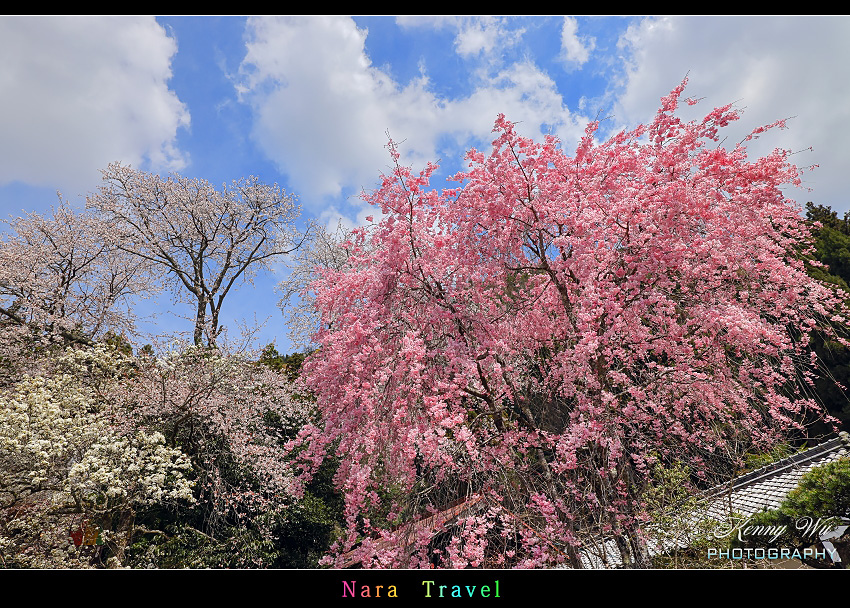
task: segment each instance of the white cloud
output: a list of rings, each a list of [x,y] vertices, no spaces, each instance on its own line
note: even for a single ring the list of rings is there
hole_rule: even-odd
[[[507,18],[490,16],[397,16],[396,24],[404,28],[431,28],[435,30],[450,29],[456,31],[454,46],[456,53],[466,59],[477,59],[484,58],[494,64],[502,63],[502,52],[520,42],[525,32],[525,28],[511,29]]]
[[[428,27],[436,29],[441,29],[447,27],[456,28],[462,17],[457,16],[448,16],[426,15],[421,16],[413,15],[401,15],[395,17],[396,24],[402,27],[410,28],[419,27]]]
[[[157,169],[179,169],[185,161],[175,144],[177,129],[189,123],[188,111],[167,86],[171,76],[170,61],[178,47],[152,17],[105,17],[95,16],[27,17],[9,16],[0,18],[0,106],[3,110],[0,119],[0,185],[16,181],[61,188],[72,196],[91,189],[101,180],[97,170],[116,160]]]
[[[436,101],[425,89],[426,82],[421,79],[401,88],[385,73],[372,65],[364,50],[366,32],[358,29],[350,18],[322,16],[317,17],[253,18],[248,21],[249,43],[243,66],[243,98],[253,105],[255,112],[254,137],[265,153],[279,165],[306,205],[311,204],[310,197],[337,196],[347,187],[371,187],[390,158],[384,149],[387,129],[396,138],[403,138],[413,131],[425,131],[435,121]]]
[[[480,80],[476,89],[469,97],[454,101],[447,112],[446,123],[458,136],[458,142],[464,144],[463,137],[477,137],[488,143],[492,137],[491,131],[496,115],[503,112],[509,120],[519,123],[517,129],[520,134],[538,139],[541,124],[547,124],[552,132],[566,142],[578,140],[587,121],[570,113],[563,104],[563,100],[553,80],[532,63],[524,62],[509,66],[494,76]]]
[[[752,152],[760,155],[778,146],[795,151],[813,147],[813,151],[799,154],[793,158],[799,166],[819,164],[820,168],[803,176],[814,192],[789,191],[788,195],[800,202],[811,200],[843,210],[850,209],[843,176],[850,163],[850,148],[846,144],[850,120],[850,63],[850,18],[840,16],[824,18],[798,17],[670,17],[645,19],[631,26],[621,40],[622,49],[631,52],[616,113],[618,120],[631,124],[652,119],[660,99],[688,74],[689,83],[684,95],[705,98],[702,103],[687,109],[692,119],[712,108],[732,102],[746,108],[741,120],[729,131],[729,142],[737,142],[753,128],[792,116],[788,129],[767,134],[750,147]]]
[[[248,23],[248,51],[243,64],[242,98],[252,104],[255,112],[254,136],[265,153],[278,164],[305,205],[318,207],[347,188],[375,187],[380,173],[390,162],[385,148],[387,129],[395,141],[402,141],[403,162],[418,166],[437,159],[437,145],[448,137],[460,145],[489,143],[496,114],[504,112],[511,121],[524,121],[521,130],[529,135],[539,134],[539,125],[546,122],[558,129],[574,128],[553,80],[527,62],[510,65],[492,74],[486,67],[473,74],[473,92],[464,98],[450,99],[435,96],[425,75],[403,87],[370,62],[365,50],[366,31],[358,29],[350,18],[324,16],[250,19]]]
[[[578,21],[573,17],[564,17],[564,21],[561,34],[561,46],[562,60],[568,65],[571,70],[581,66],[588,61],[591,52],[595,46],[595,39],[591,37],[579,38],[578,33]]]
[[[455,49],[460,56],[468,58],[484,55],[498,61],[502,50],[519,42],[524,32],[524,29],[512,30],[507,27],[504,19],[492,17],[474,17],[460,20],[457,23],[459,30],[455,40]]]
[[[462,56],[469,56],[476,55],[482,52],[486,53],[491,52],[497,43],[496,37],[498,33],[497,29],[493,27],[488,27],[484,24],[480,22],[463,29],[459,32],[456,38],[455,44],[457,52]]]

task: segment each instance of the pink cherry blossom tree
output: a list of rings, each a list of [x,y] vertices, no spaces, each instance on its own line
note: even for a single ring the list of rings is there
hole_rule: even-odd
[[[398,164],[399,155],[391,142],[395,168],[367,199],[385,215],[379,225],[353,233],[345,268],[326,268],[312,285],[322,328],[314,339],[321,347],[305,362],[306,381],[315,393],[323,424],[305,427],[300,434],[304,480],[330,451],[340,457],[337,485],[345,492],[347,529],[327,561],[339,566],[354,558],[369,566],[580,566],[582,548],[599,537],[613,539],[627,564],[647,566],[642,495],[654,466],[679,462],[691,472],[695,486],[719,472],[730,472],[744,449],[770,446],[820,409],[807,391],[812,364],[806,344],[813,328],[846,323],[841,301],[829,288],[807,276],[800,258],[810,239],[796,205],[782,194],[783,185],[800,185],[799,172],[782,149],[752,161],[745,144],[782,121],[756,130],[734,148],[719,146],[721,129],[740,115],[729,105],[714,109],[701,120],[683,122],[676,114],[685,82],[664,98],[654,121],[596,143],[597,122],[591,123],[572,156],[550,135],[541,144],[519,135],[504,115],[497,118],[492,152],[468,152],[469,170],[454,177],[460,185],[438,192],[428,184],[434,165],[417,174]],[[454,529],[416,524],[461,502]]]
[[[88,204],[110,225],[122,250],[151,263],[170,279],[175,299],[187,301],[195,307],[193,342],[201,346],[205,334],[209,345],[214,345],[221,330],[219,319],[224,299],[238,281],[251,282],[259,269],[269,269],[273,260],[296,249],[300,242],[294,222],[299,212],[295,197],[282,191],[279,187],[262,184],[255,176],[239,180],[218,190],[204,180],[184,178],[176,174],[165,178],[113,163],[103,173],[103,185],[99,193],[89,198]]]

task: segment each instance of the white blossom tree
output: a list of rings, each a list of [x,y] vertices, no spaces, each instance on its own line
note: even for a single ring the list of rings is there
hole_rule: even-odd
[[[202,346],[205,333],[208,345],[214,345],[220,332],[220,313],[224,299],[238,280],[251,282],[259,269],[269,269],[273,260],[296,249],[301,243],[294,222],[300,212],[295,197],[282,191],[277,185],[264,185],[254,176],[236,181],[218,190],[205,180],[185,178],[175,174],[167,178],[141,172],[114,162],[103,173],[103,183],[99,193],[89,198],[88,205],[110,224],[121,249],[153,264],[171,279],[175,297],[195,306],[193,343]]]
[[[353,235],[339,223],[333,232],[320,225],[314,225],[300,247],[284,262],[290,271],[289,276],[278,284],[277,289],[282,295],[279,305],[286,319],[290,340],[296,348],[310,350],[313,345],[312,337],[320,328],[319,314],[315,306],[315,295],[310,289],[310,284],[318,278],[323,270],[328,269],[340,272],[346,269],[354,246],[350,241]]]
[[[134,298],[152,293],[155,289],[149,279],[149,261],[128,254],[118,247],[109,226],[90,212],[73,210],[61,200],[51,217],[33,213],[6,222],[11,229],[0,242],[0,320],[3,324],[3,350],[20,348],[25,336],[42,339],[54,337],[66,343],[89,344],[110,332],[117,334],[134,332],[134,316],[131,305]]]
[[[165,438],[161,433],[140,430],[134,435],[119,435],[107,433],[96,440],[86,451],[81,461],[73,465],[68,474],[67,489],[79,510],[104,526],[103,536],[118,564],[124,564],[126,551],[136,532],[136,512],[138,508],[181,501],[194,502],[193,483],[185,476],[193,469],[189,459],[180,449],[165,445]]]

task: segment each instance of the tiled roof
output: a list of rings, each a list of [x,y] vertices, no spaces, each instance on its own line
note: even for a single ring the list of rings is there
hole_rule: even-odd
[[[850,435],[846,432],[841,432],[838,437],[804,451],[735,478],[724,484],[716,486],[705,493],[706,507],[699,517],[725,521],[732,512],[746,518],[760,511],[778,508],[791,490],[797,487],[802,476],[815,467],[833,462],[843,457],[850,457]],[[621,566],[622,560],[614,540],[607,540],[594,547],[589,547],[582,552],[582,561],[585,568],[609,568]],[[653,555],[674,547],[670,546],[650,546],[649,553]],[[685,545],[685,541],[678,541],[680,547]]]
[[[712,499],[708,514],[714,517],[724,517],[733,511],[747,517],[763,510],[770,510],[778,508],[789,492],[797,486],[802,476],[813,468],[830,463],[842,457],[850,457],[850,435],[845,431],[835,438],[812,448],[738,477],[725,484],[716,487],[707,493],[707,498]]]

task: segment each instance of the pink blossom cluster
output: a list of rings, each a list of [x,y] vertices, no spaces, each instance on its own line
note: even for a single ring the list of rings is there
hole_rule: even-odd
[[[417,174],[400,164],[395,144],[388,146],[395,164],[378,189],[364,197],[383,214],[379,223],[350,235],[348,264],[325,268],[311,285],[323,329],[313,338],[320,347],[305,363],[306,382],[315,393],[324,424],[301,430],[303,481],[331,451],[340,457],[337,485],[345,493],[347,533],[335,547],[337,565],[354,546],[364,564],[393,566],[506,564],[516,566],[579,565],[583,536],[603,533],[615,536],[628,560],[640,565],[646,557],[641,526],[641,495],[652,464],[680,462],[691,468],[697,481],[729,468],[746,448],[771,445],[819,408],[799,387],[809,379],[808,335],[846,321],[840,299],[805,273],[800,256],[811,238],[795,204],[783,195],[781,186],[801,182],[783,149],[751,161],[743,143],[730,148],[719,145],[721,129],[740,116],[731,105],[716,108],[701,120],[684,122],[675,114],[685,82],[665,97],[653,121],[597,144],[598,123],[591,123],[572,156],[550,135],[540,143],[518,135],[511,122],[499,115],[491,152],[468,151],[468,170],[453,177],[458,186],[438,191],[430,187],[434,164]],[[427,534],[416,531],[416,522],[474,493],[484,496],[482,506]],[[385,488],[397,488],[396,523],[380,525],[372,517],[388,508]],[[422,549],[439,534],[448,539],[423,559]],[[400,539],[407,529],[408,542],[377,543],[381,533]]]

